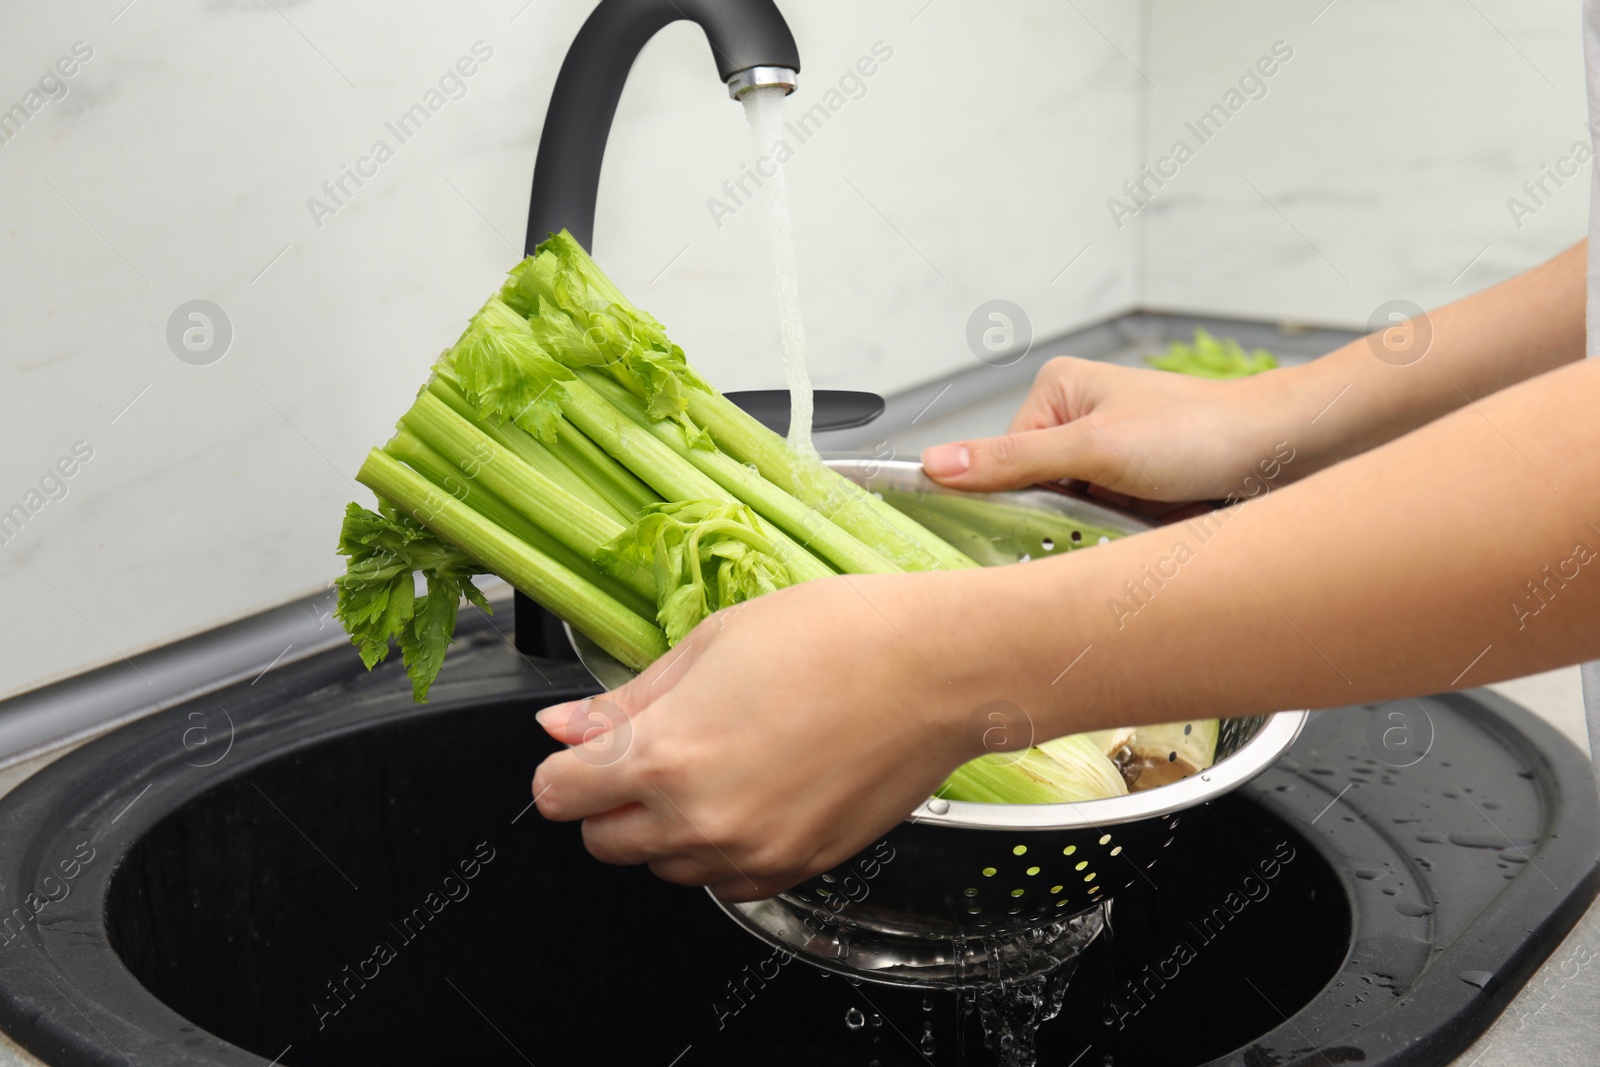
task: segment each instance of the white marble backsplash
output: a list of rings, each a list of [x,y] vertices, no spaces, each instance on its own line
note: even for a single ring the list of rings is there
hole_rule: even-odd
[[[1451,301],[1529,268],[1585,236],[1589,174],[1579,0],[1532,4],[1509,0],[1225,0],[1203,4],[1150,0],[1149,43],[1154,79],[1146,121],[1146,160],[1166,151],[1192,121],[1222,99],[1277,41],[1294,53],[1266,83],[1267,94],[1242,105],[1146,210],[1142,298],[1161,309],[1361,327],[1380,303],[1399,298],[1427,307]],[[1547,177],[1546,166],[1570,172],[1564,180]]]

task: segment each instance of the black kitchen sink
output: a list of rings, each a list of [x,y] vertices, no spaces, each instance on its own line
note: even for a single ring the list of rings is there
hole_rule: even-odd
[[[430,705],[416,706],[394,666],[366,675],[343,648],[130,725],[59,760],[0,802],[0,891],[13,914],[0,949],[0,1027],[50,1064],[786,1064],[993,1063],[967,997],[854,983],[776,954],[732,924],[705,894],[591,860],[575,827],[546,823],[530,805],[531,770],[552,745],[532,719],[534,709],[593,688],[574,665],[519,658],[487,627],[468,619]],[[1318,713],[1287,758],[1251,784],[1187,818],[1165,871],[1119,895],[1110,928],[1086,953],[1038,1042],[1043,1065],[1445,1064],[1493,1019],[1593,898],[1600,827],[1587,760],[1530,714],[1486,693]],[[1374,742],[1397,709],[1428,736],[1426,754],[1410,764]]]

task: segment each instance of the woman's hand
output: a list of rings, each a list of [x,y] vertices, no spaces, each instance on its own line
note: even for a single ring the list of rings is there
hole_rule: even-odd
[[[840,864],[909,815],[969,754],[962,684],[947,651],[959,634],[937,637],[938,604],[958,603],[944,575],[841,576],[795,586],[713,615],[632,683],[597,698],[546,708],[538,719],[554,738],[574,747],[545,759],[533,780],[540,813],[558,822],[582,819],[585,844],[598,859],[617,864],[647,863],[662,879],[688,885],[709,885],[725,901],[759,900]]]
[[[1254,495],[1246,481],[1282,465],[1316,408],[1304,412],[1289,386],[1291,372],[1279,370],[1240,380],[1218,381],[1061,356],[1046,363],[1036,376],[1030,394],[1004,436],[933,446],[922,453],[927,475],[948,486],[970,491],[993,491],[1058,480],[1080,480],[1130,497],[1169,502],[1222,499],[1234,495]],[[1313,465],[1307,460],[1294,464],[1293,478],[1309,474]]]

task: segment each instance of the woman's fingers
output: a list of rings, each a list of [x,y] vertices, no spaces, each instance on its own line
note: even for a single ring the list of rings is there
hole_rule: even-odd
[[[706,884],[712,893],[721,901],[731,904],[744,903],[767,899],[790,887],[794,880],[774,882],[735,877],[731,879],[716,881],[705,879],[688,884]]]
[[[627,693],[629,686],[612,692],[545,708],[536,713],[535,718],[551,737],[566,745],[603,744],[602,734],[620,727],[631,718],[630,706],[636,703]]]
[[[1067,478],[1098,482],[1103,479],[1103,440],[1090,423],[1079,421],[1065,425],[931,447],[922,456],[924,470],[932,479],[950,487],[970,491],[997,491]]]
[[[672,854],[677,843],[662,833],[661,819],[657,812],[641,803],[635,803],[586,818],[581,829],[585,848],[601,862],[619,865],[633,865],[655,861]]]
[[[640,792],[638,778],[631,770],[626,741],[621,741],[618,746],[609,750],[579,746],[549,756],[539,765],[532,782],[533,795],[542,816],[553,821],[574,821],[605,813],[626,805],[648,801]],[[619,734],[613,734],[609,740],[619,742]]]
[[[597,696],[550,706],[536,713],[536,721],[555,739],[570,746],[602,744],[605,732],[626,728],[625,724],[673,687],[714,636],[714,632],[701,633],[698,629],[632,681],[618,689]]]
[[[912,810],[966,754],[966,702],[915,650],[938,647],[951,624],[925,620],[927,633],[914,624],[925,585],[907,585],[904,575],[868,575],[803,583],[750,601],[706,620],[653,670],[613,694],[548,710],[550,731],[574,745],[545,759],[534,776],[535,799],[543,816],[556,821],[583,821],[586,846],[600,860],[621,864],[646,863],[671,882],[714,886],[725,900],[760,900],[856,852]]]
[[[740,862],[745,852],[731,841],[719,844],[701,832],[683,811],[662,793],[652,802],[634,803],[584,818],[582,832],[585,847],[599,861],[620,865],[648,864],[654,874],[665,881],[688,886],[711,885],[719,897],[732,903],[771,897],[805,873],[786,871],[776,880],[771,873]]]
[[[1072,422],[1092,410],[1090,385],[1095,376],[1105,372],[1107,364],[1067,357],[1057,357],[1048,361],[1035,376],[1027,396],[1009,425],[1007,432],[1012,434],[1032,430],[1044,429]]]

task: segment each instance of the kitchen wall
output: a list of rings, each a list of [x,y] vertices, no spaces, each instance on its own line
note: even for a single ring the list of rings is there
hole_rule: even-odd
[[[1156,163],[1183,140],[1194,153],[1149,200],[1136,218],[1145,223],[1140,289],[1147,306],[1363,328],[1378,305],[1400,298],[1428,307],[1459,298],[1543,261],[1583,236],[1587,217],[1589,135],[1585,108],[1579,0],[1530,4],[1512,0],[1212,0],[1148,0],[1148,60],[1155,86],[1147,88],[1144,162]],[[1202,128],[1199,119],[1217,104],[1236,107]],[[1248,79],[1264,58],[1272,76]]]
[[[0,512],[22,505],[22,529],[0,528],[0,695],[29,687],[322,588],[338,569],[332,546],[343,502],[367,497],[349,478],[475,306],[520,253],[529,179],[546,101],[561,56],[590,5],[569,0],[458,0],[450,5],[368,0],[84,0],[0,11],[0,110],[21,103],[30,117],[0,128]],[[975,307],[998,297],[1020,304],[1042,338],[1142,305],[1353,326],[1392,295],[1433,303],[1532,264],[1576,237],[1584,212],[1581,174],[1516,221],[1504,203],[1584,135],[1576,0],[1524,9],[1506,0],[1314,0],[977,5],[969,0],[785,3],[805,64],[792,109],[830,109],[789,163],[813,364],[819,383],[894,391],[978,363],[963,338]],[[728,193],[752,155],[741,109],[725,98],[702,34],[678,24],[646,48],[624,93],[603,176],[594,249],[622,287],[659,316],[714,382],[728,389],[780,384],[763,205]],[[1294,53],[1147,204],[1121,192],[1280,39]],[[426,121],[395,126],[418,103]]]
[[[0,146],[0,324],[0,513],[18,503],[32,514],[0,544],[0,693],[16,691],[316,590],[338,572],[333,546],[344,502],[369,496],[349,480],[368,447],[383,440],[436,356],[521,252],[528,188],[544,108],[561,56],[591,5],[570,0],[459,0],[449,3],[306,0],[85,0],[0,10],[0,103],[38,107]],[[959,0],[785,4],[805,62],[796,110],[823,102],[827,117],[789,164],[817,380],[891,391],[956,366],[977,365],[959,339],[973,307],[998,295],[1035,309],[1038,331],[1058,332],[1133,304],[1137,240],[1102,239],[1072,267],[1108,189],[1139,156],[1139,77],[1116,50],[1139,51],[1138,8],[1111,0],[1014,3],[1003,12]],[[614,129],[599,204],[595,250],[622,287],[663,320],[710,378],[725,389],[781,383],[763,205],[731,202],[723,188],[753,156],[741,108],[727,98],[702,33],[681,24],[662,32],[637,62]],[[211,301],[212,332],[188,317],[192,300]],[[394,125],[419,102],[428,118],[419,127]]]

